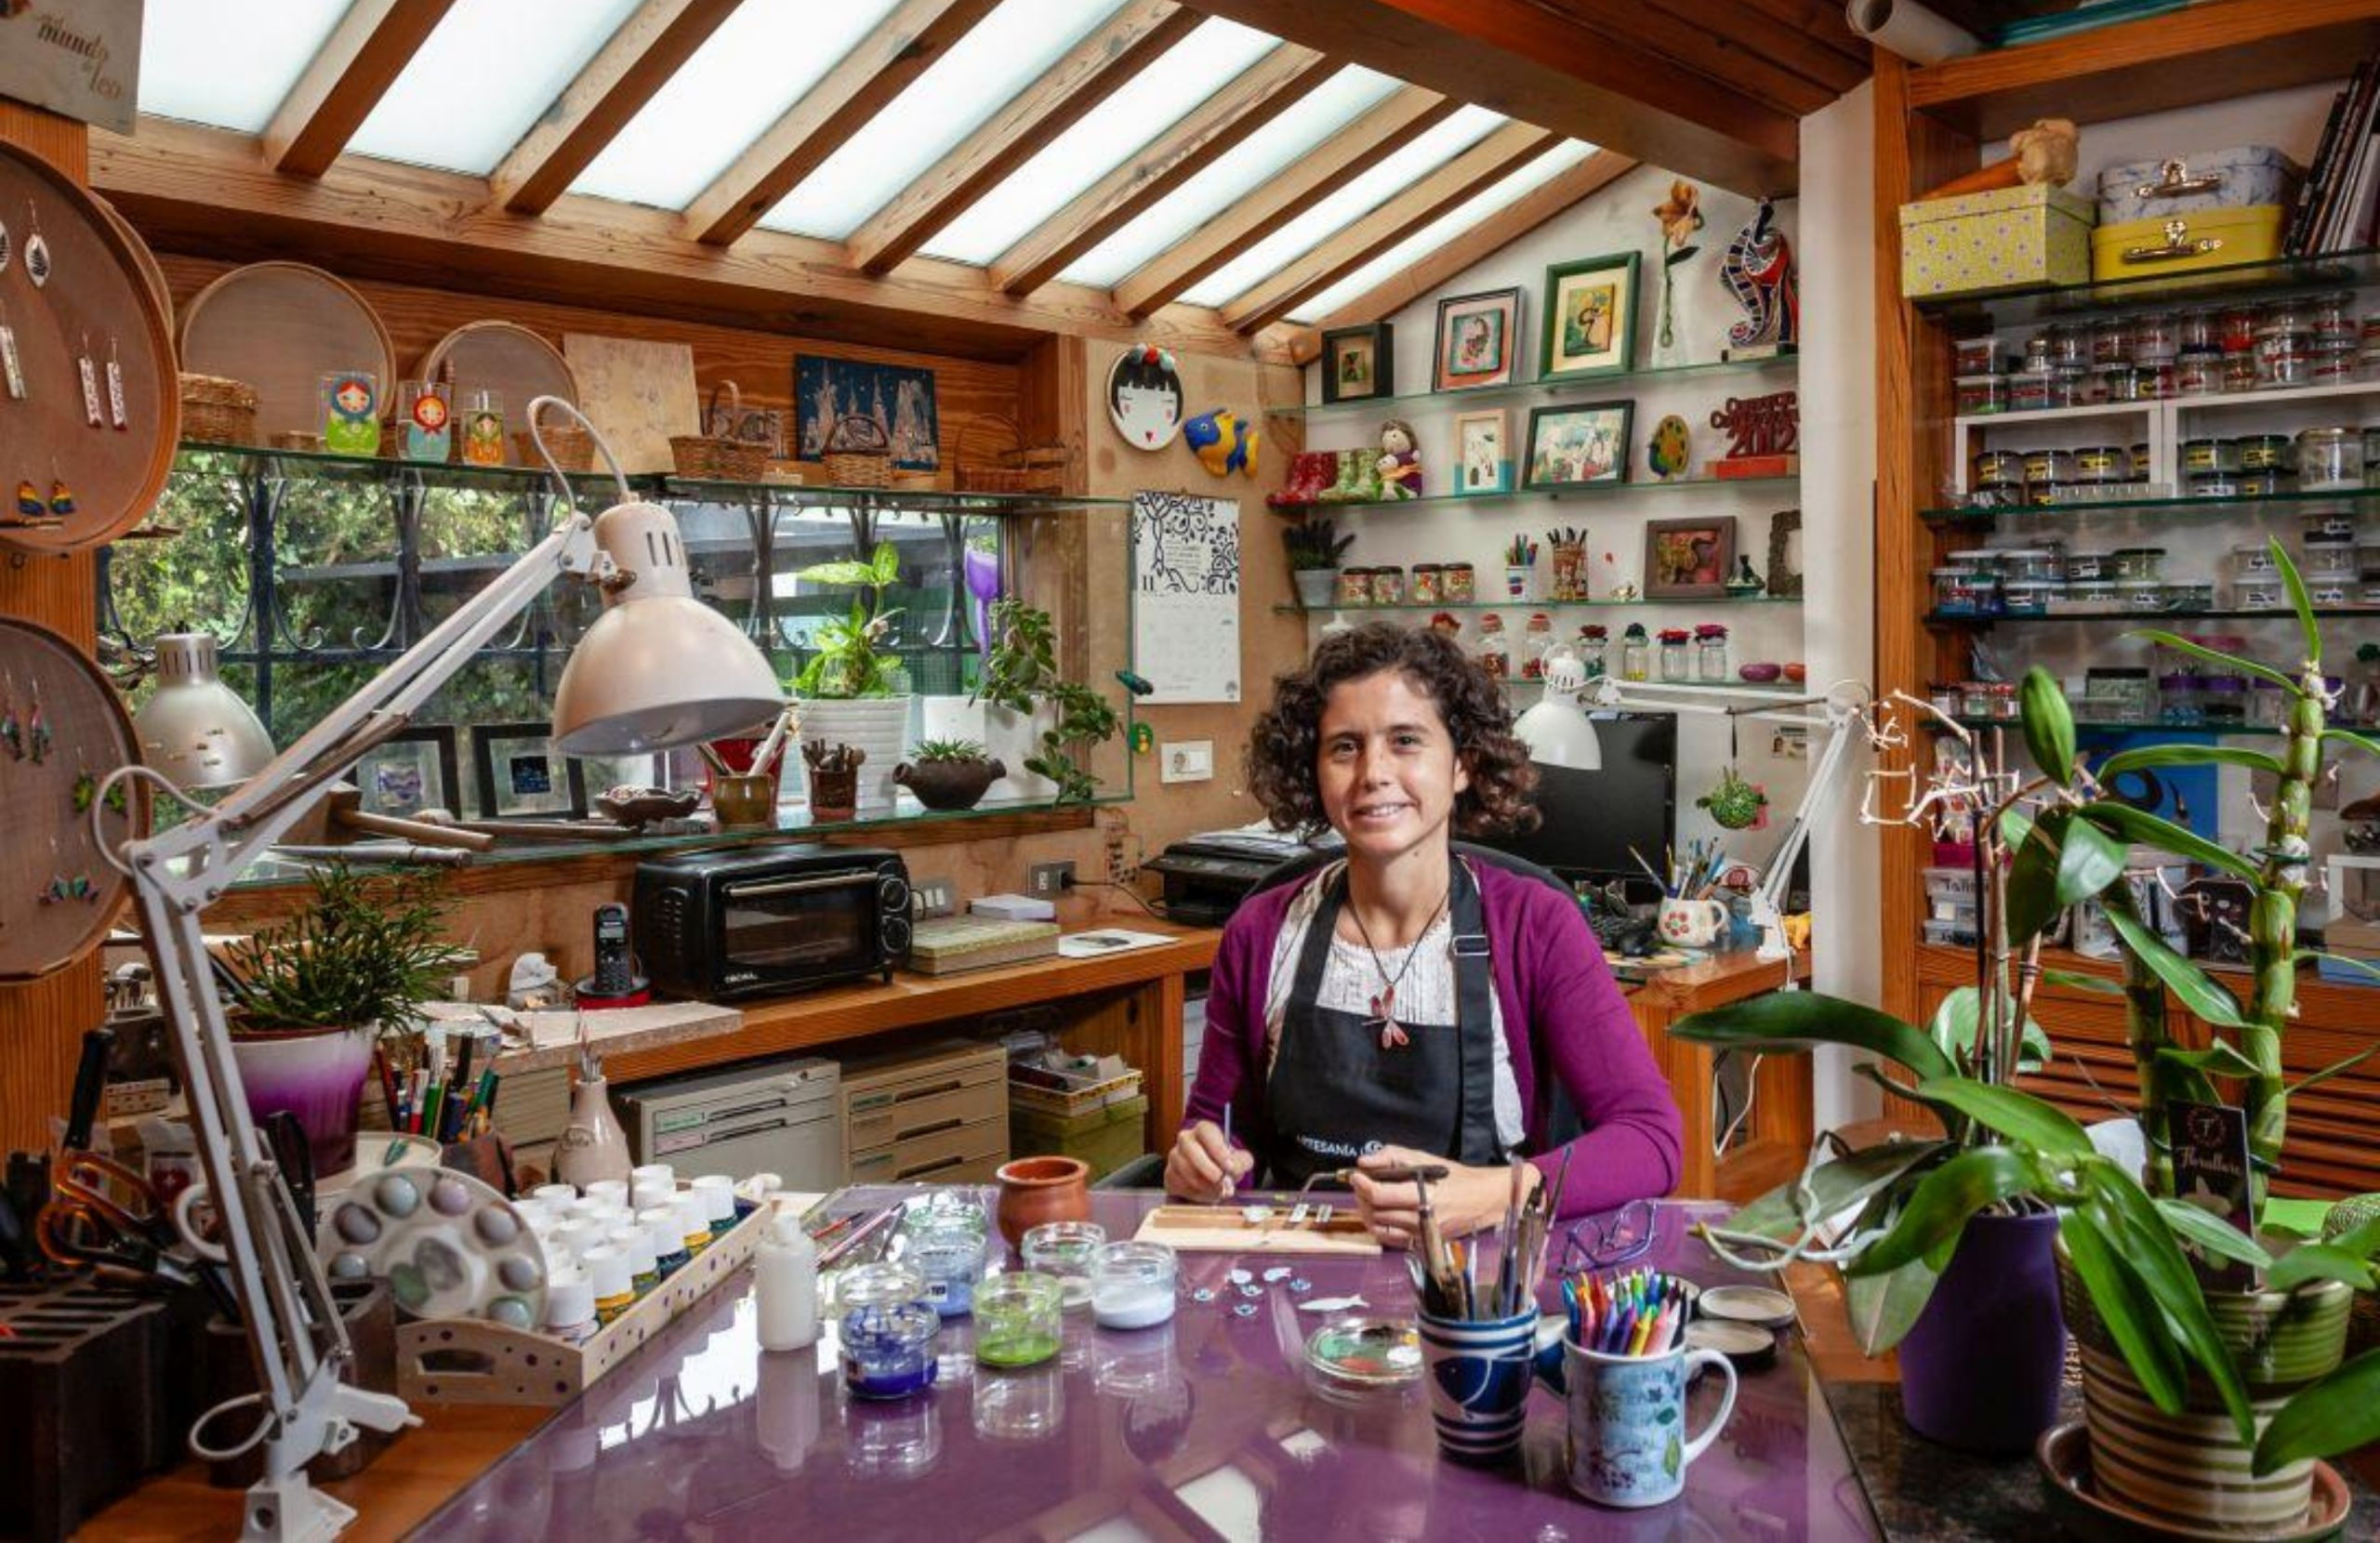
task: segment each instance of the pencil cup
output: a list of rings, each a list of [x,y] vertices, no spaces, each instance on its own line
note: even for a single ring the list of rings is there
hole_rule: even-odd
[[[1660,902],[1657,928],[1663,942],[1692,947],[1706,947],[1714,943],[1729,926],[1730,913],[1715,900],[1671,897]]]
[[[1538,1316],[1535,1309],[1502,1319],[1473,1321],[1420,1314],[1419,1326],[1428,1381],[1432,1416],[1442,1453],[1456,1460],[1482,1464],[1503,1461],[1516,1454],[1523,1431],[1527,1402],[1533,1379],[1532,1364]]]
[[[1662,1354],[1630,1357],[1586,1350],[1567,1339],[1562,1344],[1562,1385],[1567,1403],[1567,1470],[1570,1484],[1583,1498],[1620,1509],[1661,1505],[1682,1493],[1686,1468],[1713,1442],[1731,1416],[1738,1387],[1735,1370],[1726,1357],[1715,1351],[1675,1349]],[[1706,1367],[1718,1371],[1726,1380],[1718,1409],[1698,1434],[1686,1433],[1686,1391],[1696,1370]]]

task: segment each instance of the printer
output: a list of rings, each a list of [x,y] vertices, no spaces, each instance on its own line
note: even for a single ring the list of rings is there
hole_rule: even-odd
[[[1318,849],[1334,849],[1342,844],[1335,832],[1327,832],[1311,844],[1260,823],[1251,826],[1197,835],[1173,843],[1144,866],[1163,877],[1163,901],[1170,919],[1198,925],[1221,925],[1265,876],[1285,863]]]

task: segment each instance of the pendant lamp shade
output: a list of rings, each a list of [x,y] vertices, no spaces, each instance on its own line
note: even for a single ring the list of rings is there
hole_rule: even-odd
[[[207,632],[163,634],[154,640],[157,683],[155,691],[132,717],[144,761],[181,789],[194,791],[232,786],[253,775],[273,758],[276,747],[250,706],[219,679],[218,640]]]
[[[1527,745],[1532,761],[1568,770],[1593,771],[1602,769],[1599,738],[1579,695],[1588,683],[1584,666],[1566,643],[1548,651],[1541,662],[1544,686],[1539,701],[1517,718],[1513,732]]]
[[[783,709],[786,695],[768,659],[732,621],[694,598],[677,523],[667,508],[634,501],[611,508],[595,521],[594,540],[630,582],[605,591],[602,613],[573,650],[556,692],[552,730],[559,748],[570,755],[633,754],[742,733],[774,719]]]

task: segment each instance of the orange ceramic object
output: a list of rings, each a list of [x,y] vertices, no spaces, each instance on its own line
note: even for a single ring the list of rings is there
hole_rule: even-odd
[[[997,1212],[998,1229],[1012,1248],[1020,1246],[1023,1235],[1033,1227],[1054,1221],[1090,1220],[1089,1166],[1076,1158],[1045,1155],[1016,1159],[996,1170],[1000,1191]]]

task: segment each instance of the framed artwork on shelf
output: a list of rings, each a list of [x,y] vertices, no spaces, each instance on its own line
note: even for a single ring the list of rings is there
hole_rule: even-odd
[[[929,369],[817,356],[797,356],[794,362],[796,459],[823,461],[830,436],[843,417],[855,415],[872,420],[883,432],[896,469],[932,472],[939,468],[939,423],[934,373]]]
[[[1633,340],[1639,292],[1639,254],[1632,251],[1553,265],[1547,268],[1540,379],[1548,381],[1626,373],[1633,367]]]
[[[1530,490],[1554,490],[1616,483],[1626,481],[1633,421],[1633,402],[1618,402],[1537,407],[1530,414],[1527,449],[1525,486]]]
[[[1645,596],[1648,600],[1723,598],[1735,558],[1737,521],[1733,515],[1712,518],[1652,521],[1646,524],[1645,554]]]
[[[1513,466],[1509,434],[1509,413],[1501,407],[1458,414],[1454,419],[1455,462],[1458,468],[1456,492],[1462,495],[1512,492]]]
[[[1322,335],[1322,394],[1325,404],[1393,397],[1393,327],[1384,322],[1372,324],[1328,331]]]
[[[1433,349],[1432,390],[1443,392],[1507,386],[1514,379],[1523,292],[1516,287],[1439,299]]]
[[[407,728],[365,754],[356,764],[354,779],[361,793],[360,808],[363,812],[409,818],[434,808],[458,814],[463,813],[456,732],[451,725],[434,725]]]
[[[552,742],[549,724],[534,722],[473,726],[471,732],[475,775],[482,815],[487,818],[583,817],[588,809],[583,770],[578,761],[563,755]]]

